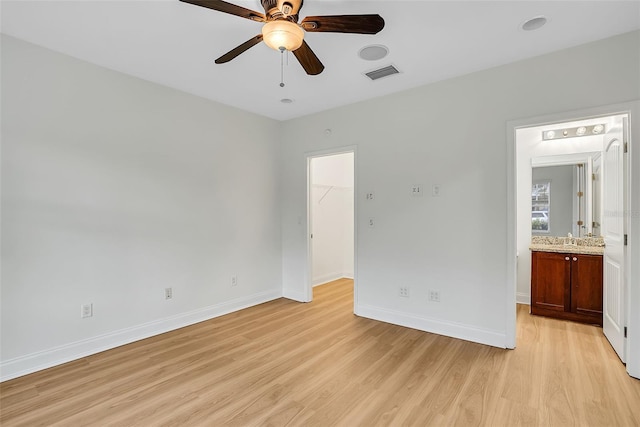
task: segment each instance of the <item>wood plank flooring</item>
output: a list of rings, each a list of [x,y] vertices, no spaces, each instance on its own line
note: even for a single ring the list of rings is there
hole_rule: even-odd
[[[356,317],[352,313],[352,281],[343,279],[315,288],[313,303],[303,304],[281,299],[0,384],[1,426],[57,425],[62,426],[296,426],[368,426],[383,425],[428,426],[456,425],[467,426],[569,425],[586,426],[640,426],[640,381],[629,377],[605,339],[600,328],[528,315],[528,306],[518,307],[518,347],[514,350],[503,350]]]

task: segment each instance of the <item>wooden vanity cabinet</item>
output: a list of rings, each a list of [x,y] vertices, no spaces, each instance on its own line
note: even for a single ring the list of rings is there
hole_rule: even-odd
[[[592,324],[602,325],[603,285],[603,263],[601,255],[592,255],[546,252],[532,251],[531,302],[531,313]]]

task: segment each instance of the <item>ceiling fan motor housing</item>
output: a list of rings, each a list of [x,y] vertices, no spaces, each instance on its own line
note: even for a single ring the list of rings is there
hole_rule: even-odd
[[[287,19],[297,23],[298,18],[298,14],[303,3],[303,0],[261,0],[261,3],[269,20],[282,19]]]

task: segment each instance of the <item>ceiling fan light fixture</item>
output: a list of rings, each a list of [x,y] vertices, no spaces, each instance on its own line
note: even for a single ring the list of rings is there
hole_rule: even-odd
[[[183,2],[247,19],[264,23],[261,33],[235,47],[215,60],[215,64],[223,64],[232,60],[242,53],[264,41],[268,47],[281,52],[281,64],[283,64],[284,50],[292,51],[296,59],[308,75],[316,75],[321,74],[325,67],[317,56],[304,40],[305,32],[345,33],[358,34],[376,34],[383,30],[385,23],[384,19],[378,14],[323,15],[319,16],[307,16],[298,24],[299,12],[304,0],[260,0],[264,13],[254,11],[235,4],[220,0],[180,0]],[[284,87],[283,78],[283,65],[281,65],[281,81],[280,86]]]
[[[297,50],[302,45],[304,37],[304,31],[298,24],[285,20],[274,20],[266,23],[262,28],[263,39],[266,45],[275,50],[282,50],[282,48],[289,51]]]

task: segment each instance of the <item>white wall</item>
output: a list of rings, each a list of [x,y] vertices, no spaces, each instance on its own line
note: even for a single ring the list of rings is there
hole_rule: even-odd
[[[311,159],[311,218],[313,239],[312,240],[312,285],[316,285],[344,277],[353,278],[354,242],[353,224],[354,220],[353,180],[354,172],[354,153],[344,153],[338,155],[315,157]]]
[[[2,209],[1,366],[4,379],[281,296],[281,243],[279,195],[279,123],[274,121],[120,74],[2,35]],[[81,304],[94,304],[94,317],[80,319]],[[173,300],[164,300],[164,287],[173,287]],[[238,286],[231,287],[231,275],[238,275]]]
[[[282,188],[283,276],[285,295],[298,300],[304,295],[305,271],[305,223],[297,221],[305,216],[305,152],[357,144],[357,253],[356,314],[497,346],[507,346],[507,310],[515,310],[507,301],[507,290],[514,285],[507,282],[507,122],[516,119],[640,99],[640,33],[635,32],[531,59],[425,86],[408,91],[316,114],[284,123]],[[422,197],[411,197],[410,186],[421,183],[428,193]],[[441,303],[428,302],[428,290],[440,290]],[[399,285],[410,287],[410,298],[398,297]],[[440,197],[430,197],[433,184],[441,185]],[[365,202],[364,193],[375,190],[376,200]],[[375,218],[375,228],[367,227],[367,218]],[[323,133],[328,128],[333,129],[330,138]]]

